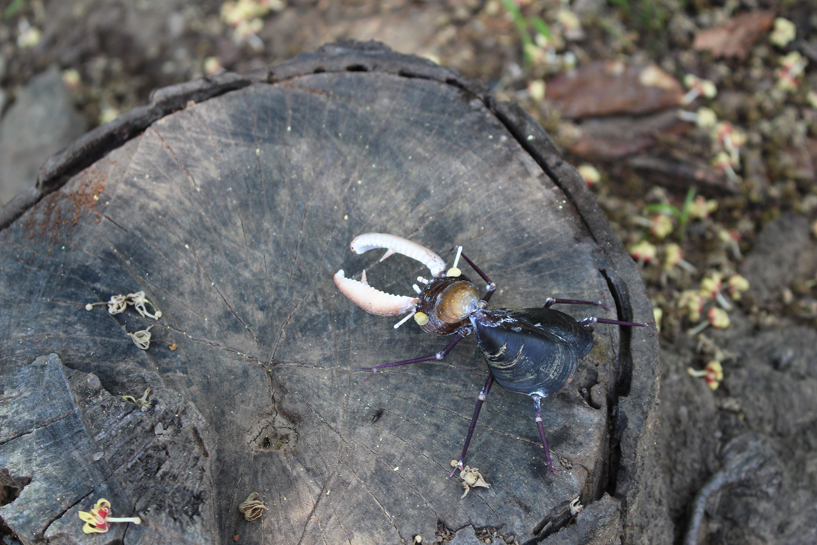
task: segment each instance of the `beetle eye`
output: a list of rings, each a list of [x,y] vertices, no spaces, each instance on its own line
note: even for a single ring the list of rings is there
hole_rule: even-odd
[[[414,314],[414,319],[417,324],[421,326],[422,326],[426,325],[429,321],[429,319],[428,315],[422,312],[418,312]]]
[[[446,276],[451,277],[458,277],[462,274],[460,269],[456,267],[452,267],[447,271]]]

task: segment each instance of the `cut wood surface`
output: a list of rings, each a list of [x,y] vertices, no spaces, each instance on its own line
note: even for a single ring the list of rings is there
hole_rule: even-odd
[[[131,543],[298,543],[411,543],[417,534],[432,543],[439,523],[450,529],[495,527],[523,542],[549,535],[570,520],[570,502],[577,498],[621,522],[638,502],[639,451],[654,402],[657,339],[646,327],[636,331],[595,325],[595,346],[565,391],[543,401],[544,422],[557,472],[549,477],[529,398],[494,387],[484,407],[465,463],[478,468],[492,487],[473,489],[464,499],[461,481],[447,476],[458,457],[487,368],[470,336],[443,360],[395,368],[370,376],[359,368],[438,352],[450,339],[426,335],[411,321],[395,331],[395,319],[369,315],[338,293],[331,276],[341,268],[387,292],[409,295],[422,266],[398,255],[378,264],[380,251],[357,256],[348,249],[352,237],[365,232],[393,233],[427,246],[451,262],[450,247],[457,243],[499,285],[490,306],[516,308],[542,305],[548,296],[603,301],[612,311],[586,306],[559,306],[574,317],[599,316],[645,322],[653,321],[636,269],[614,237],[576,171],[562,161],[544,132],[513,105],[498,104],[479,86],[433,64],[374,45],[331,46],[213,92],[204,84],[165,94],[186,107],[156,117],[163,95],[155,96],[150,122],[136,115],[111,130],[104,127],[47,165],[38,189],[22,205],[4,210],[7,225],[0,233],[0,366],[0,466],[18,486],[19,497],[0,508],[0,518],[28,544],[53,539],[86,544],[77,511],[89,511],[100,496],[111,500],[115,516],[140,515],[143,525],[116,525],[110,535]],[[84,305],[140,291],[163,313],[158,321],[142,317],[131,307],[119,315]],[[246,522],[237,507],[254,491],[268,508],[258,520]],[[152,326],[150,349],[140,350],[127,334]],[[120,396],[140,397],[149,386],[148,406],[140,407]],[[475,273],[461,267],[483,289]]]

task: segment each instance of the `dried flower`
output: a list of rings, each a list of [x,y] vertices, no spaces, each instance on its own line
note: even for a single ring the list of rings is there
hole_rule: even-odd
[[[734,170],[734,167],[737,166],[738,162],[735,157],[724,151],[720,151],[711,162],[712,166],[718,170],[724,172],[730,180],[737,180],[737,175]]]
[[[698,371],[688,367],[688,375],[695,377],[703,377],[710,389],[715,390],[718,388],[719,384],[723,379],[723,371],[721,363],[716,360],[711,360],[706,366],[704,370]]]
[[[690,219],[697,219],[701,220],[706,218],[719,207],[716,200],[707,200],[702,196],[698,195],[691,203],[689,209],[689,215]]]
[[[255,18],[248,21],[242,21],[235,27],[234,34],[234,38],[239,42],[246,40],[255,35],[263,29],[264,23],[260,18]]]
[[[663,317],[663,309],[657,306],[653,306],[653,311],[654,321],[657,329],[660,333],[661,324]]]
[[[490,488],[491,485],[486,482],[477,468],[472,468],[466,465],[460,471],[459,475],[463,480],[463,485],[465,489],[461,499],[467,495],[471,488],[480,487]],[[456,469],[458,467],[458,463],[456,460],[452,460],[450,465]]]
[[[535,65],[542,65],[546,64],[549,58],[549,54],[547,48],[535,44],[529,43],[524,45],[524,53],[531,61]]]
[[[629,252],[632,257],[640,263],[650,263],[655,259],[657,252],[656,247],[652,244],[645,240],[644,240],[628,248]]]
[[[129,395],[125,395],[121,396],[125,401],[129,401],[135,404],[140,407],[148,405],[148,396],[151,390],[148,386],[141,398],[137,399]]]
[[[724,310],[719,308],[713,307],[708,311],[707,316],[708,321],[714,328],[719,329],[723,329],[728,328],[731,322],[728,315]]]
[[[807,64],[807,62],[798,51],[793,51],[780,59],[781,68],[777,70],[776,74],[778,78],[777,86],[786,91],[792,91],[796,90],[800,83],[799,76]]]
[[[722,285],[722,274],[715,272],[712,273],[701,281],[701,295],[707,300],[714,298],[720,292]]]
[[[98,305],[107,304],[109,314],[113,315],[121,313],[125,311],[128,305],[134,305],[138,313],[143,317],[148,317],[157,320],[163,315],[145,296],[144,290],[138,292],[126,295],[114,295],[107,303],[101,302],[86,304],[85,309],[89,311],[93,309],[93,307]],[[150,305],[154,311],[153,313],[147,311],[145,304]]]
[[[711,136],[718,146],[721,146],[730,155],[731,161],[731,166],[735,167],[740,164],[739,148],[746,143],[747,137],[743,132],[737,129],[729,122],[722,122],[717,124],[713,127]]]
[[[86,523],[83,528],[83,532],[87,534],[94,533],[106,533],[109,529],[109,523],[116,522],[131,522],[135,524],[141,524],[141,518],[137,517],[128,517],[118,518],[110,517],[111,509],[111,503],[107,500],[103,498],[97,501],[93,509],[89,512],[79,511],[78,516]]]
[[[749,289],[749,283],[747,279],[738,274],[734,274],[727,280],[727,289],[733,300],[737,301],[741,299],[743,293]]]
[[[577,170],[584,180],[587,186],[589,187],[599,182],[601,177],[599,172],[594,166],[585,163],[579,166]]]
[[[783,18],[776,18],[774,22],[774,28],[769,37],[770,42],[775,45],[782,48],[789,44],[796,36],[796,28],[793,22]]]
[[[17,46],[21,49],[27,49],[35,47],[42,40],[42,32],[36,27],[29,24],[27,20],[23,18],[18,24],[19,34],[17,38]]]
[[[257,492],[252,492],[245,501],[239,505],[239,510],[244,516],[247,521],[254,521],[262,515],[264,510],[268,510],[268,507],[264,503],[257,499],[259,495]]]
[[[145,297],[144,291],[140,291],[128,295],[129,303],[133,305],[139,314],[143,317],[148,317],[157,320],[162,316],[161,311],[157,310],[155,306]],[[154,314],[147,311],[144,304],[150,305],[154,311]]]
[[[699,107],[695,113],[683,110],[679,110],[678,117],[685,121],[693,122],[699,127],[704,129],[712,127],[717,123],[717,117],[714,111],[705,107]]]
[[[565,30],[572,31],[576,31],[581,29],[581,24],[577,15],[573,11],[563,8],[558,10],[556,17],[557,22],[561,24]]]
[[[679,244],[674,243],[670,243],[665,246],[664,270],[669,270],[673,268],[683,260],[683,252]]]
[[[662,239],[669,235],[673,229],[672,221],[667,215],[654,215],[650,221],[650,231],[656,238]]]
[[[696,322],[700,319],[700,315],[703,309],[704,300],[699,290],[686,290],[682,292],[676,305],[679,310],[685,314],[691,321]]]
[[[530,96],[533,100],[537,101],[541,101],[545,98],[546,86],[545,82],[541,79],[537,79],[530,82],[527,88]]]
[[[244,22],[266,15],[270,10],[275,11],[281,11],[285,6],[281,0],[238,0],[234,2],[225,2],[221,8],[221,17],[223,21],[235,27]]]
[[[213,56],[207,56],[204,60],[203,68],[206,75],[213,75],[225,71],[220,61],[217,57]]]
[[[138,347],[143,350],[147,350],[149,348],[151,337],[150,329],[155,326],[150,325],[146,330],[137,331],[134,333],[127,333]]]
[[[703,95],[707,98],[714,98],[717,94],[717,89],[711,81],[702,79],[697,77],[692,74],[687,74],[684,78],[684,83],[690,91],[682,98],[682,104],[689,104],[695,100],[698,96]]]
[[[70,89],[77,89],[81,82],[81,74],[75,69],[71,68],[63,71],[62,74],[62,80],[65,85]]]

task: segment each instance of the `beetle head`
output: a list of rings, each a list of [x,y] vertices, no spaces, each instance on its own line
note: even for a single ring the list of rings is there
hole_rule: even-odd
[[[474,284],[463,275],[459,274],[455,276],[448,276],[435,278],[428,282],[424,290],[420,293],[415,320],[425,332],[440,335],[450,335],[468,323],[470,315],[479,309],[479,294]]]

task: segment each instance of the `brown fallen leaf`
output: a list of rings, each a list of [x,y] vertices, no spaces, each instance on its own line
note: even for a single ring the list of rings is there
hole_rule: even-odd
[[[739,193],[739,188],[736,183],[730,180],[699,159],[691,157],[685,157],[679,154],[675,156],[652,156],[644,155],[631,157],[625,162],[628,166],[637,170],[644,176],[658,185],[677,188],[679,190],[687,190],[691,187],[696,187],[700,193],[708,195],[734,195]]]
[[[775,16],[774,12],[768,11],[757,11],[744,13],[733,18],[723,26],[701,31],[697,34],[693,43],[693,49],[711,51],[716,57],[729,56],[741,59],[746,57],[755,43],[769,32],[774,22]]]
[[[572,119],[615,114],[643,114],[679,105],[684,93],[683,87],[679,81],[653,64],[633,64],[629,65],[616,61],[598,61],[589,63],[567,73],[559,75],[546,84],[546,98],[560,109],[563,117]]]
[[[667,110],[658,113],[644,116],[611,116],[586,120],[580,124],[580,136],[567,147],[571,153],[584,157],[600,159],[615,159],[646,151],[654,145],[657,137],[663,134],[681,134],[689,130],[690,125],[679,118],[676,110]]]

